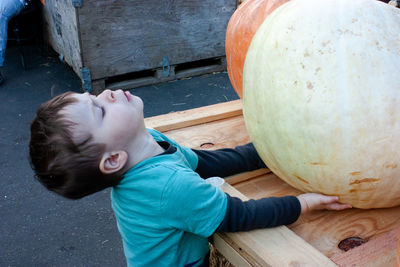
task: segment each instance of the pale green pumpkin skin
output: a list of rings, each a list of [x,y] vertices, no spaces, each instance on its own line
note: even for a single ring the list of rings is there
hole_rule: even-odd
[[[339,196],[341,202],[349,203],[358,208],[379,208],[400,205],[400,9],[375,0],[292,0],[275,10],[262,24],[255,35],[247,53],[243,74],[243,111],[248,133],[262,159],[275,174],[294,187],[306,192],[315,192]]]

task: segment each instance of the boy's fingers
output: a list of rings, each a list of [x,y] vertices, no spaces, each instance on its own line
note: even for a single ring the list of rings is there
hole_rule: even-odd
[[[307,193],[302,195],[301,194],[300,198],[302,205],[302,209],[303,211],[314,210],[324,210],[322,209],[331,210],[342,210],[350,208],[352,208],[352,206],[348,204],[343,204],[338,202],[340,197],[336,196],[328,196],[316,193]]]
[[[325,208],[332,210],[342,210],[350,208],[351,208],[353,207],[349,204],[333,203],[330,204],[326,206],[328,207]]]
[[[324,196],[322,200],[323,203],[326,204],[334,203],[338,201],[340,199],[336,196]]]
[[[341,204],[341,208],[343,209],[347,209],[352,208],[352,205],[348,204]]]

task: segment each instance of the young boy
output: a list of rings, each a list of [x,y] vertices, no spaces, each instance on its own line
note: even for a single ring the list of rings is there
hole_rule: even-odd
[[[139,98],[121,90],[115,91],[106,90],[97,97],[87,94],[65,93],[41,105],[31,126],[30,154],[32,167],[38,180],[48,189],[68,198],[77,199],[96,192],[108,187],[112,187],[111,200],[119,231],[122,237],[125,256],[129,266],[208,266],[209,238],[213,233],[221,231],[244,231],[293,223],[303,213],[311,210],[324,209],[342,210],[351,206],[338,203],[338,198],[314,194],[244,201],[228,195],[218,188],[208,183],[204,178],[215,176],[223,177],[236,173],[265,167],[251,143],[234,149],[222,149],[214,151],[193,150],[182,146],[155,130],[146,129],[143,116],[143,102]]]

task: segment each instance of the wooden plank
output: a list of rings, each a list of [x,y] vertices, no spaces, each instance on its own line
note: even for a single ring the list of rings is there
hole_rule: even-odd
[[[249,261],[254,266],[335,266],[335,264],[321,253],[285,226],[282,226],[273,228],[256,230],[246,232],[230,233],[218,233],[216,234],[226,241],[227,243],[235,245],[234,249],[241,252],[242,257]],[[232,196],[238,197],[245,201],[249,199],[227,183],[225,183],[222,188],[227,193]],[[215,246],[215,247],[220,251],[220,245]],[[224,256],[229,258],[229,254]]]
[[[237,116],[229,119],[219,120],[189,127],[179,130],[179,129],[167,132],[166,135],[186,146],[197,149],[216,149],[228,147],[233,147],[247,143],[250,141],[242,118]]]
[[[226,178],[225,181],[226,182],[231,185],[233,186],[239,183],[247,181],[254,178],[271,172],[269,169],[265,168],[261,169],[260,169],[249,172],[237,174]]]
[[[254,266],[254,265],[248,262],[241,254],[241,253],[236,250],[231,246],[219,235],[215,235],[213,236],[213,240],[212,242],[214,246],[218,248],[218,252],[222,254],[232,265],[240,267],[249,267]]]
[[[367,267],[378,267],[395,266],[396,256],[397,252],[398,236],[398,229],[395,229],[375,237],[366,243],[358,247],[352,249],[346,252],[339,255],[334,256],[331,261],[335,262],[338,266]]]
[[[157,130],[163,132],[174,130],[214,121],[228,118],[237,116],[242,114],[242,102],[243,101],[239,100],[232,101],[193,109],[189,110],[176,112],[155,117],[145,119],[146,127],[152,128]]]
[[[174,65],[182,63],[217,57],[225,57],[225,34],[228,20],[236,9],[236,0],[209,0],[205,1],[191,0],[162,1],[148,0],[122,0],[114,1],[111,6],[109,0],[84,0],[81,8],[77,9],[79,15],[83,57],[83,65],[90,68],[93,80],[138,71],[162,67],[164,56],[168,59],[169,65]]]

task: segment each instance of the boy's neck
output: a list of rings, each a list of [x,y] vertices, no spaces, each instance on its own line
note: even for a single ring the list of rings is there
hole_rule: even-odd
[[[129,149],[128,154],[129,156],[127,164],[124,172],[125,172],[139,163],[144,160],[153,157],[162,153],[166,150],[160,146],[156,141],[151,134],[146,131],[143,135],[139,136],[138,137]]]

